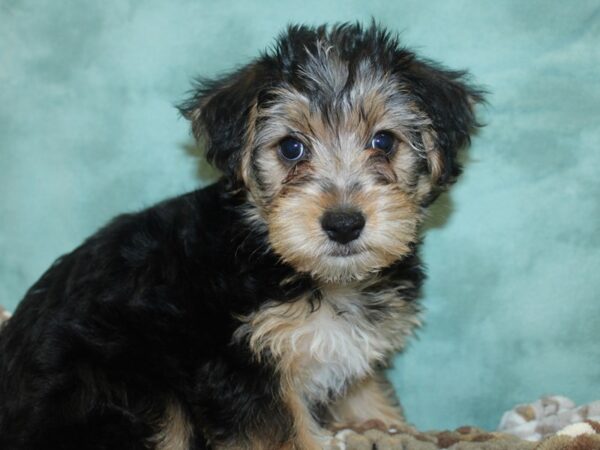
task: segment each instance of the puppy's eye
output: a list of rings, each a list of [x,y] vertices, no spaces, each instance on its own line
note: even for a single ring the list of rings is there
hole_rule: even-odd
[[[375,134],[372,139],[370,143],[370,148],[380,149],[381,150],[388,154],[394,149],[395,140],[394,136],[390,133],[382,131]]]
[[[303,158],[306,152],[304,144],[296,139],[289,137],[281,141],[279,148],[279,153],[285,160],[290,161],[297,161]]]

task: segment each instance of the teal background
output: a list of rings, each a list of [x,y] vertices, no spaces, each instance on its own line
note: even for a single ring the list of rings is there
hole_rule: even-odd
[[[466,161],[466,173],[449,196],[442,198],[433,211],[423,253],[430,277],[425,290],[426,324],[391,374],[411,420],[422,428],[449,428],[467,423],[494,428],[504,410],[547,393],[567,394],[580,403],[600,398],[600,147],[600,4],[596,1],[329,1],[124,1],[0,0],[0,303],[13,309],[26,290],[58,255],[67,252],[115,214],[140,208],[208,182],[213,174],[198,161],[186,123],[172,106],[184,97],[194,75],[215,75],[243,63],[267,46],[286,23],[377,19],[402,33],[404,43],[453,68],[469,68],[476,80],[490,91],[489,106],[480,111],[487,126],[477,137]]]

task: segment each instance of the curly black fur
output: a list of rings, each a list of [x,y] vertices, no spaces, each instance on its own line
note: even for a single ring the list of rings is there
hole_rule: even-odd
[[[234,342],[231,337],[240,323],[239,317],[251,313],[270,300],[291,301],[316,288],[314,281],[283,263],[271,249],[265,232],[252,228],[243,217],[245,197],[237,172],[250,103],[255,99],[266,101],[264,89],[286,81],[311,97],[322,94],[297,74],[299,65],[306,64],[306,51],[324,38],[336,46],[351,65],[365,56],[386,67],[411,86],[415,99],[430,116],[446,158],[444,183],[460,173],[455,151],[467,143],[475,121],[469,102],[480,100],[480,93],[464,84],[464,73],[447,71],[417,59],[386,32],[374,26],[364,29],[357,25],[342,25],[331,28],[290,27],[273,49],[239,71],[215,81],[205,82],[180,110],[193,120],[195,135],[208,137],[208,158],[227,174],[223,180],[206,188],[164,202],[141,212],[119,216],[73,251],[59,258],[29,291],[0,335],[0,448],[15,450],[53,449],[76,450],[149,449],[169,401],[176,398],[193,427],[193,449],[208,448],[208,440],[222,441],[230,437],[267,433],[283,443],[293,432],[293,424],[282,402],[277,372],[271,365],[257,362],[243,342]],[[423,277],[416,252],[386,270],[386,283],[396,279],[405,299],[415,299]]]
[[[282,289],[278,281],[294,273],[269,252],[255,251],[264,247],[264,236],[256,235],[240,218],[237,200],[224,192],[222,183],[170,200],[139,213],[120,216],[71,253],[58,259],[29,291],[2,332],[0,343],[0,448],[122,449],[145,448],[165,407],[165,398],[176,397],[188,407],[187,413],[217,436],[241,431],[246,421],[261,421],[276,429],[290,427],[278,409],[273,370],[254,363],[246,349],[229,344],[237,322],[233,316],[247,314],[269,298],[291,299],[310,287],[310,281],[302,278]]]

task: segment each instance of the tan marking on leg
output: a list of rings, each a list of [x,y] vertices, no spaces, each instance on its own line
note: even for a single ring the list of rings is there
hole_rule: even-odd
[[[293,386],[289,385],[284,388],[284,400],[293,416],[295,433],[290,448],[294,450],[323,450],[326,442],[328,433],[317,424],[304,401],[298,394]]]
[[[212,444],[216,450],[323,450],[326,446],[327,438],[330,433],[320,428],[313,418],[307,406],[294,389],[288,386],[283,388],[283,400],[293,420],[293,433],[284,441],[274,441],[273,436],[269,434],[267,429],[264,435],[253,434],[240,439],[234,439],[225,443]]]
[[[351,425],[356,425],[372,419],[382,421],[387,427],[397,425],[405,421],[401,409],[396,400],[391,388],[382,377],[372,376],[359,381],[350,388],[346,395],[339,399],[330,406],[329,410],[333,420],[338,424]]]
[[[170,401],[167,405],[163,418],[159,426],[160,430],[155,436],[153,440],[156,444],[156,450],[189,450],[190,446],[190,441],[193,432],[191,423],[179,403],[175,401]]]

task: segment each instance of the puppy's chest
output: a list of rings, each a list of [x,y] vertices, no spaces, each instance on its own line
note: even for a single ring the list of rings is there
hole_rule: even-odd
[[[323,402],[342,392],[350,381],[366,376],[372,371],[375,363],[385,361],[390,354],[402,346],[404,336],[410,332],[408,324],[417,319],[406,303],[399,296],[383,292],[378,296],[366,295],[353,289],[323,289],[323,297],[318,305],[312,306],[308,299],[301,299],[293,303],[269,305],[254,315],[244,327],[252,349],[260,354],[268,354],[282,372],[309,401]]]
[[[308,316],[306,321],[291,333],[290,339],[296,360],[297,368],[293,374],[298,386],[310,401],[325,401],[331,396],[342,392],[350,380],[361,378],[370,373],[375,363],[386,359],[393,347],[388,330],[378,328],[372,324],[357,305],[359,299],[352,299],[345,305],[336,304],[339,299],[325,297],[319,309]]]

